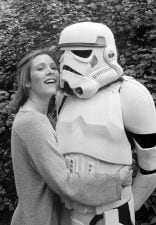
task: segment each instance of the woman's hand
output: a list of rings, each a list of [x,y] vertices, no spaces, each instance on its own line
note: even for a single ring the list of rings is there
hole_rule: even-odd
[[[132,166],[123,166],[123,168],[122,166],[120,170],[119,168],[119,172],[118,170],[121,182],[121,186],[123,187],[128,186],[132,184],[132,172],[133,174]]]

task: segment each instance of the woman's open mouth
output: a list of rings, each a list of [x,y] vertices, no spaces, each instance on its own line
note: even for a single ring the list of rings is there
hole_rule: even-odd
[[[45,84],[49,84],[56,83],[56,79],[54,78],[50,78],[45,81],[44,82]]]

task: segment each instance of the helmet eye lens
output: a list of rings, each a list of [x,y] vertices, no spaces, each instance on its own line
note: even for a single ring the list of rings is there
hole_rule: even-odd
[[[92,51],[93,50],[72,50],[72,53],[76,55],[77,56],[84,58],[87,58],[91,55]]]

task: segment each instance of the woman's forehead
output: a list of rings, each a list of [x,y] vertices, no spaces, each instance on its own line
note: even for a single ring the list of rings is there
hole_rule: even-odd
[[[32,62],[31,60],[32,65],[37,65],[41,63],[54,63],[55,64],[54,60],[51,58],[52,57],[47,54],[41,54],[36,56],[32,59]]]

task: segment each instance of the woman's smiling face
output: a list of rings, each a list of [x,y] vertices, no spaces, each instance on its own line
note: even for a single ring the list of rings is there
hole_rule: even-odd
[[[40,54],[42,55],[37,55],[36,57],[32,59],[31,63],[30,76],[30,96],[31,94],[35,95],[34,94],[41,98],[47,97],[51,97],[52,95],[56,94],[58,83],[59,75],[57,67],[55,63],[51,57],[47,54]]]

